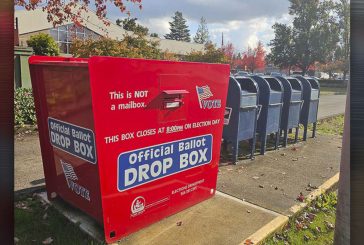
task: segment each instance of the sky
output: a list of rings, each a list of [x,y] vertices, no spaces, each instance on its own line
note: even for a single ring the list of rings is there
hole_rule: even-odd
[[[289,4],[288,0],[173,0],[142,0],[142,11],[136,5],[130,4],[126,4],[131,13],[131,18],[138,18],[139,23],[149,28],[150,33],[157,32],[161,38],[169,32],[169,22],[176,11],[182,12],[183,16],[187,21],[192,38],[195,34],[201,17],[205,17],[210,35],[210,39],[220,47],[221,45],[221,36],[224,32],[224,43],[232,42],[237,52],[243,52],[248,46],[255,47],[258,41],[261,40],[269,53],[267,45],[270,40],[274,38],[274,33],[271,26],[276,22],[283,23],[288,23],[293,20],[288,14],[288,10]],[[114,21],[118,18],[126,18],[126,14],[121,13],[118,9],[109,5],[107,17]]]

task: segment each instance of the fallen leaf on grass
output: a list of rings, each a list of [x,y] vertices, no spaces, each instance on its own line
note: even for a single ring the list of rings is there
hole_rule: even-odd
[[[28,208],[27,203],[23,202],[19,202],[15,204],[15,207],[21,209],[25,210],[29,210],[29,206]]]
[[[42,244],[43,244],[47,245],[52,243],[53,241],[54,240],[50,237],[49,237],[43,241],[42,240]]]
[[[322,231],[320,227],[316,227],[315,230],[319,233],[323,232]]]
[[[298,201],[303,202],[304,202],[305,197],[303,195],[301,191],[300,194],[297,198]]]
[[[310,213],[309,212],[308,217],[310,220],[311,222],[316,216],[316,215],[312,213]]]
[[[335,228],[335,226],[331,223],[327,221],[325,221],[326,227],[331,230]]]
[[[304,235],[304,239],[306,242],[311,239],[306,235]]]
[[[299,222],[297,223],[296,224],[296,228],[297,230],[301,230],[303,228],[303,224]]]

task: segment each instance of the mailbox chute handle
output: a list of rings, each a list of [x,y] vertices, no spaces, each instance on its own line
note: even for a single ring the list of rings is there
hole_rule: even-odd
[[[257,112],[258,110],[257,115],[257,120],[258,120],[261,112],[262,106],[263,105],[257,105]]]
[[[166,96],[163,101],[163,108],[166,109],[175,109],[181,107],[183,104],[182,98],[184,94],[188,94],[189,92],[186,90],[163,90],[163,94]]]
[[[301,100],[300,104],[301,102],[300,109],[302,109],[304,102],[304,100]]]

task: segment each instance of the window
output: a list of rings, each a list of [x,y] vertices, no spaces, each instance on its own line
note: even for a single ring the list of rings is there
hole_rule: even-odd
[[[72,40],[76,37],[80,39],[91,38],[93,38],[97,36],[95,33],[81,26],[77,26],[73,24],[66,24],[68,25],[63,25],[52,29],[50,30],[50,34],[58,44],[60,48],[60,51],[63,53],[69,54],[70,50],[70,46],[72,42]]]

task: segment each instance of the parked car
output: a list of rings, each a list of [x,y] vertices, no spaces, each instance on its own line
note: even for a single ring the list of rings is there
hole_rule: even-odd
[[[249,72],[243,71],[238,71],[238,72],[233,75],[236,76],[245,76],[249,75]]]
[[[282,76],[282,74],[278,72],[272,72],[271,71],[270,76]]]

